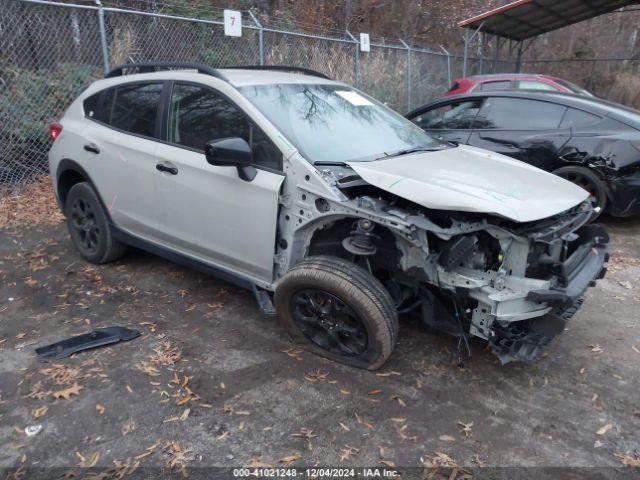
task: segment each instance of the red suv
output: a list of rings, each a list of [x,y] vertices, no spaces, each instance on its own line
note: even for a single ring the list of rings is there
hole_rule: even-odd
[[[555,77],[545,75],[533,74],[514,74],[504,73],[500,74],[477,75],[455,80],[453,84],[444,96],[449,96],[472,92],[521,89],[534,90],[544,90],[582,95],[593,97],[593,95],[584,89],[568,81]]]

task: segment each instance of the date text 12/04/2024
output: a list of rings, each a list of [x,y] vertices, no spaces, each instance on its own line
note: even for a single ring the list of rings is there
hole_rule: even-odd
[[[240,468],[232,470],[234,478],[241,478],[245,477],[256,478],[313,478],[317,479],[342,478],[396,478],[399,474],[396,470],[385,468],[372,467],[368,468],[314,468]]]

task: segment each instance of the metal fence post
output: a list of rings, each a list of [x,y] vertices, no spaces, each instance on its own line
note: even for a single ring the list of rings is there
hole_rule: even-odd
[[[258,27],[259,47],[259,63],[261,66],[264,65],[264,44],[263,27],[251,9],[249,13],[254,23]]]
[[[449,87],[452,85],[451,62],[451,55],[441,44],[440,47],[447,57],[447,66],[448,82],[447,86]]]
[[[109,72],[110,68],[105,26],[104,19],[104,13],[103,6],[101,0],[95,0],[98,7],[98,17],[99,29],[101,48],[103,60],[103,66],[105,75]]]
[[[360,60],[359,53],[360,47],[359,43],[353,35],[347,30],[345,31],[354,43],[355,50],[354,65],[354,81],[356,88],[359,87],[360,75]]]
[[[411,111],[412,101],[412,86],[411,79],[412,81],[411,56],[411,48],[404,40],[400,39],[400,41],[407,50],[407,112]]]

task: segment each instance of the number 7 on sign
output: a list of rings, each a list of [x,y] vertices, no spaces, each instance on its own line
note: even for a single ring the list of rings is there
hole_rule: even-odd
[[[229,10],[225,9],[224,12],[224,32],[226,36],[242,37],[242,19],[240,11]]]

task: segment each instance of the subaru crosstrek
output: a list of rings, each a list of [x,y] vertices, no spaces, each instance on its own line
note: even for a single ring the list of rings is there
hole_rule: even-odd
[[[579,307],[585,290],[605,273],[607,234],[602,226],[588,223],[594,213],[586,191],[563,179],[513,159],[481,149],[440,141],[366,94],[312,71],[281,67],[211,69],[205,66],[174,64],[133,64],[114,68],[105,79],[94,82],[73,102],[59,122],[51,126],[50,171],[75,247],[88,262],[102,263],[118,259],[129,244],[201,269],[253,290],[262,312],[279,317],[289,335],[318,354],[358,367],[376,369],[390,356],[398,334],[398,315],[416,315],[431,327],[453,334],[460,346],[471,335],[485,340],[502,362],[534,359]]]

